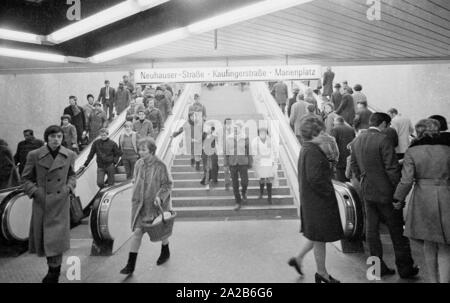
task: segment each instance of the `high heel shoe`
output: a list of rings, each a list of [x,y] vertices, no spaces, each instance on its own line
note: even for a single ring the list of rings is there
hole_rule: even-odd
[[[327,279],[321,275],[317,273],[315,275],[315,283],[340,283],[340,281],[335,279],[334,279],[330,274],[328,279]]]
[[[293,257],[289,259],[288,264],[290,266],[294,267],[298,273],[302,276],[304,276],[304,273],[302,271],[301,266],[299,266],[295,258]]]

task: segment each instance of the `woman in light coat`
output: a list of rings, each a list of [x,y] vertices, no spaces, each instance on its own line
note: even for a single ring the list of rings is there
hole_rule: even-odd
[[[143,138],[138,141],[138,149],[141,158],[136,162],[133,181],[132,205],[131,228],[133,233],[128,261],[126,266],[119,273],[128,275],[134,272],[137,256],[141,243],[144,232],[144,222],[151,222],[159,215],[159,207],[162,207],[163,211],[170,211],[172,208],[170,196],[173,183],[167,167],[162,160],[155,156],[156,144],[152,138]],[[170,258],[169,243],[168,238],[162,240],[162,244],[161,253],[157,261],[158,266],[164,263]]]
[[[425,119],[418,122],[415,128],[418,136],[405,153],[402,171],[402,177],[394,195],[394,201],[399,201],[399,208],[405,205],[404,201],[410,190],[414,186],[410,201],[408,206],[405,227],[405,236],[418,241],[422,244],[430,282],[450,283],[450,147],[442,143],[439,133],[440,123],[433,119]]]
[[[70,248],[70,206],[69,193],[74,191],[76,184],[76,176],[74,170],[75,153],[61,145],[63,138],[63,130],[58,125],[48,127],[43,135],[47,145],[32,151],[28,154],[22,177],[23,183],[23,189],[26,195],[33,199],[31,220],[29,236],[29,252],[47,257],[48,273],[42,283],[57,283],[59,278],[62,260],[62,254]]]
[[[276,150],[277,148],[272,141],[271,137],[269,135],[267,126],[260,126],[258,130],[258,136],[252,140],[251,149],[254,156],[254,167],[256,175],[259,180],[260,188],[260,192],[259,199],[262,199],[265,185],[267,186],[268,201],[271,205],[272,201],[272,185],[277,173],[277,168],[278,154]]]

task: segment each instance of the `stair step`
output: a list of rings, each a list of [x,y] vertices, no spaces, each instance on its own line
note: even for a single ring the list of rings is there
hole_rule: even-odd
[[[173,161],[173,165],[171,166],[191,166],[190,159],[176,159],[174,160]],[[218,162],[219,166],[222,167],[224,163],[224,161],[223,159],[219,159]],[[281,165],[279,162],[279,167],[281,167]],[[202,165],[202,160],[201,163]]]
[[[229,196],[233,196],[233,190],[227,191],[223,187],[219,187],[214,189],[208,190],[203,186],[202,187],[186,188],[174,188],[172,191],[172,197],[186,197],[193,196],[200,197],[198,196],[204,197]],[[290,195],[290,188],[286,186],[284,187],[273,188],[272,191],[273,195]],[[259,191],[260,191],[259,187],[248,187],[247,192],[247,196],[255,196],[259,195]]]
[[[213,199],[209,197],[202,197],[198,196],[196,197],[176,197],[172,198],[172,204],[174,208],[181,207],[197,207],[220,206],[224,207],[227,206],[235,206],[235,201],[234,197],[214,197]],[[284,195],[273,195],[272,198],[272,205],[294,205],[292,196]],[[249,196],[245,205],[252,206],[269,206],[267,199],[267,195],[264,195],[263,199],[260,199],[256,196]]]
[[[194,179],[190,180],[173,180],[174,186],[174,188],[183,188],[198,187],[202,187],[204,186],[200,184],[200,179]],[[249,178],[249,186],[258,186],[259,188],[259,179],[255,178]],[[225,183],[224,180],[218,180],[218,182],[215,186],[215,188],[225,187]],[[287,186],[287,179],[283,178],[284,179],[279,179],[279,185],[282,186]]]
[[[115,183],[119,183],[127,181],[127,175],[123,173],[117,173],[114,175],[114,179]]]
[[[177,213],[177,217],[182,218],[217,217],[247,217],[255,219],[268,216],[286,218],[298,218],[297,207],[293,205],[277,205],[255,206],[250,206],[244,204],[240,210],[236,211],[234,210],[234,206],[221,206],[199,207],[174,207],[174,209]]]
[[[195,171],[179,172],[171,172],[172,178],[175,180],[189,180],[196,179],[200,180],[203,176],[203,171],[197,171],[193,170]],[[250,170],[248,173],[248,177],[251,178],[255,178],[255,172]],[[279,178],[284,178],[285,176],[284,171],[280,170],[279,169],[278,174]],[[224,179],[224,173],[222,169],[218,174],[218,178],[220,179]]]
[[[171,171],[174,172],[185,172],[196,171],[195,167],[193,167],[190,165],[174,165],[171,167]],[[281,164],[278,165],[278,170],[282,170]],[[219,165],[219,171],[222,170],[223,170],[223,166]],[[203,165],[200,165],[201,169],[203,170]],[[248,170],[251,171],[255,171],[252,169]]]

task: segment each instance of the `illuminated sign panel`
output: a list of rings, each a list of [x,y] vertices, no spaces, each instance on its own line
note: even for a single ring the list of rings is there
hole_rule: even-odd
[[[149,83],[172,82],[209,82],[250,81],[292,80],[308,80],[321,78],[321,67],[318,65],[287,65],[283,66],[270,66],[248,67],[225,67],[203,68],[188,68],[166,69],[136,69],[134,75],[134,79],[136,83]]]

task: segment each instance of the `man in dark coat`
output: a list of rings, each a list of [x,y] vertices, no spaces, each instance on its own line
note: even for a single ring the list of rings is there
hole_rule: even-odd
[[[105,175],[107,175],[107,182],[108,186],[114,185],[115,166],[118,162],[122,152],[116,143],[108,137],[109,133],[108,129],[104,128],[99,131],[100,135],[100,139],[95,140],[92,145],[90,152],[84,164],[81,168],[82,169],[89,165],[90,162],[96,154],[97,170],[97,185],[100,189],[105,187]]]
[[[361,102],[357,104],[357,110],[354,121],[354,127],[359,130],[362,129],[368,129],[369,127],[369,120],[372,113],[367,107],[367,103],[365,102]]]
[[[65,108],[63,114],[66,115],[70,115],[71,117],[71,124],[75,126],[77,133],[77,143],[79,147],[81,145],[83,136],[85,136],[87,132],[87,128],[86,121],[83,108],[77,105],[77,99],[75,96],[71,96],[70,95],[69,100],[70,105],[69,106]]]
[[[322,96],[326,96],[329,97],[332,95],[333,91],[333,82],[335,75],[332,71],[331,67],[328,67],[326,72],[324,73],[323,80],[323,92]]]
[[[366,211],[366,236],[371,256],[377,256],[381,261],[381,276],[395,273],[393,269],[388,268],[382,259],[383,255],[382,245],[379,232],[379,221],[384,221],[388,227],[394,248],[396,264],[399,274],[403,279],[417,275],[418,269],[414,264],[408,239],[403,234],[403,211],[395,209],[397,205],[393,199],[393,195],[400,178],[400,167],[392,143],[382,131],[389,126],[391,119],[386,113],[373,113],[370,119],[370,128],[358,136],[352,144],[351,163],[352,172],[361,184],[361,189]]]
[[[352,142],[355,137],[355,133],[353,128],[345,124],[345,120],[340,116],[336,116],[334,120],[334,126],[331,131],[331,135],[335,138],[338,146],[339,152],[339,159],[336,165],[336,169],[335,178],[337,181],[344,182],[349,182],[345,175],[347,161],[347,157],[351,154],[346,146],[351,142]]]
[[[118,115],[129,106],[131,98],[131,94],[127,87],[125,87],[123,82],[119,82],[119,86],[116,91],[115,98],[115,102],[116,111],[117,115]]]
[[[248,176],[248,171],[252,166],[253,162],[253,158],[250,152],[250,147],[249,138],[243,133],[243,124],[240,120],[234,123],[234,133],[229,135],[226,139],[225,155],[224,160],[224,167],[230,168],[233,190],[236,203],[235,210],[240,210],[242,202],[246,202],[247,198]],[[239,178],[240,176],[242,191],[242,198],[239,190]]]
[[[19,173],[22,174],[24,168],[26,163],[26,159],[29,152],[43,146],[44,142],[41,140],[35,138],[33,130],[29,129],[25,129],[23,133],[25,140],[18,143],[16,154],[14,156],[15,163],[18,167],[19,169]]]
[[[109,80],[105,80],[105,87],[100,88],[100,92],[98,97],[97,102],[99,102],[103,105],[103,109],[107,117],[110,121],[113,119],[113,109],[116,96],[115,97],[116,92],[115,92],[114,88],[110,87],[110,82]]]
[[[341,90],[341,86],[338,82],[334,87],[335,87],[335,91],[331,94],[331,100],[330,100],[333,104],[335,109],[339,108],[342,99],[342,95],[340,91]]]
[[[353,99],[352,95],[353,91],[352,89],[348,87],[342,97],[341,104],[336,109],[336,114],[337,114],[343,117],[346,122],[351,125],[353,125],[354,120],[355,116],[355,108]]]
[[[44,138],[48,145],[29,152],[23,174],[23,190],[28,197],[33,198],[32,211],[29,238],[29,253],[36,253],[40,256],[47,256],[48,272],[42,283],[57,283],[60,273],[63,253],[70,248],[70,203],[69,194],[74,191],[76,184],[76,176],[74,169],[75,153],[62,146],[63,134],[61,127],[54,125],[45,129]]]

